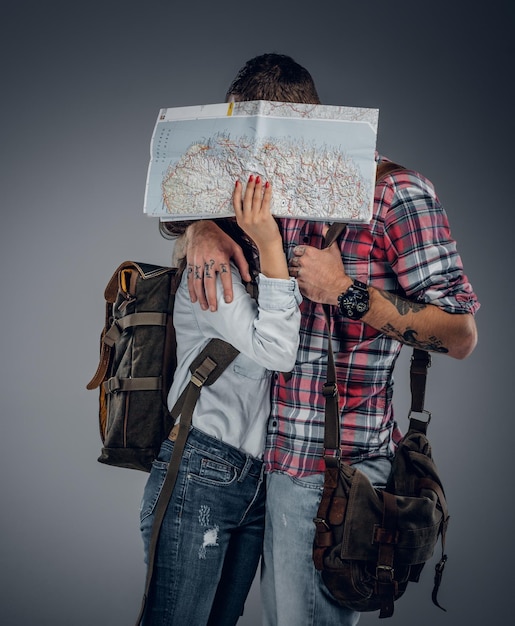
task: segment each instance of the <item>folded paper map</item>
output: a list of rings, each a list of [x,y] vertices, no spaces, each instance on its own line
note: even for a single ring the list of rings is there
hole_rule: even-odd
[[[271,183],[273,192],[272,213],[279,217],[296,217],[310,220],[368,222],[371,217],[376,166],[375,153],[379,110],[365,108],[284,103],[264,101],[252,101],[161,109],[153,132],[143,212],[164,221],[215,218],[233,216],[232,195],[236,179],[245,182],[252,173]]]

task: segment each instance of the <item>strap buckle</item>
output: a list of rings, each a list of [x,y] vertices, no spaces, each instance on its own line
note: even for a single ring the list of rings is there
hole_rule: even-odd
[[[316,517],[312,519],[318,531],[319,529],[319,525],[323,526],[326,530],[331,531],[330,527],[327,522],[324,518]]]
[[[431,420],[431,412],[426,410],[420,411],[415,411],[411,410],[408,416],[409,424],[409,430],[419,432],[425,435],[427,432],[428,426]]]
[[[121,388],[121,383],[119,377],[115,376],[105,380],[103,384],[106,394],[116,394]]]
[[[199,375],[199,372],[194,372],[196,373],[193,373],[190,380],[194,385],[201,388],[207,379],[208,378],[204,376],[204,377]]]
[[[394,583],[394,570],[392,566],[378,564],[376,567],[376,577],[380,582],[385,583]]]
[[[444,554],[438,563],[436,564],[435,569],[436,574],[440,576],[441,577],[443,573],[445,566],[446,563],[448,559],[447,555]]]
[[[408,417],[409,420],[414,419],[419,422],[422,422],[427,424],[431,421],[431,417],[432,415],[430,411],[426,410],[418,411],[410,410]]]
[[[324,448],[324,452],[323,455],[324,461],[334,464],[334,462],[339,462],[341,459],[341,449],[339,448]]]
[[[324,397],[328,398],[329,397],[334,397],[336,396],[338,391],[337,384],[333,382],[326,382],[323,386],[322,392]]]
[[[210,357],[206,357],[204,361],[199,365],[192,374],[190,381],[196,386],[200,388],[204,385],[208,378],[211,373],[213,372],[217,365]]]

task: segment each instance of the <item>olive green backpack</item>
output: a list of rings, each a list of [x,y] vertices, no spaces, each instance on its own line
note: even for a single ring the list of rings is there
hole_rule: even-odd
[[[212,384],[238,352],[231,345],[220,340],[211,340],[196,359],[191,380],[171,412],[167,408],[167,398],[176,368],[176,335],[173,323],[173,310],[176,290],[182,273],[176,268],[126,261],[115,270],[105,289],[105,321],[100,340],[100,361],[94,376],[87,386],[90,390],[99,388],[99,423],[102,446],[99,462],[113,466],[135,469],[149,472],[164,440],[169,434],[176,418],[184,408],[187,392],[191,386],[199,391],[204,384]],[[194,395],[190,395],[190,401],[195,403]]]

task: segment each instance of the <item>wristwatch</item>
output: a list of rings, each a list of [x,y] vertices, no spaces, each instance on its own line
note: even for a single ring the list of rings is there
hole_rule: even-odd
[[[345,317],[354,320],[359,320],[366,314],[369,309],[369,292],[366,284],[354,279],[353,284],[344,292],[338,297],[338,305],[340,313]]]

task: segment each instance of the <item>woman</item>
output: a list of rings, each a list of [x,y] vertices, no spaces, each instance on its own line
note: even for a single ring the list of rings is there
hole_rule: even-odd
[[[176,485],[161,528],[151,589],[143,620],[145,626],[161,624],[227,626],[236,624],[241,614],[261,556],[264,521],[264,492],[262,457],[266,425],[270,407],[270,387],[272,370],[289,371],[294,365],[298,344],[300,294],[295,280],[290,278],[278,226],[270,211],[272,191],[269,184],[251,176],[244,192],[240,182],[236,183],[233,199],[236,220],[222,220],[219,225],[247,250],[248,261],[256,268],[256,252],[259,258],[258,294],[257,301],[249,296],[235,266],[230,266],[235,287],[232,303],[225,303],[220,278],[216,276],[218,308],[216,312],[205,310],[190,300],[185,271],[175,299],[174,322],[178,339],[178,366],[168,400],[171,408],[189,379],[189,365],[211,338],[222,338],[239,350],[239,355],[217,381],[202,390],[196,406]],[[145,489],[141,511],[141,531],[147,554],[155,506],[174,446],[172,431],[154,464]]]

